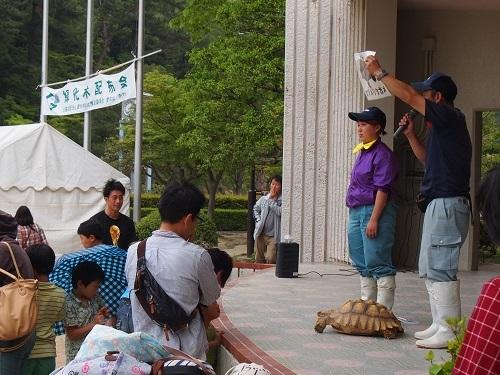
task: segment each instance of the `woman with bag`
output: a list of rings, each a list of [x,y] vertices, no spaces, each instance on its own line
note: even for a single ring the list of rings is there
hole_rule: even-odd
[[[0,267],[3,272],[0,272],[0,309],[12,309],[12,294],[8,294],[13,290],[9,286],[15,287],[16,285],[11,285],[14,281],[13,276],[19,279],[15,284],[25,286],[27,292],[25,296],[30,295],[32,298],[31,303],[32,311],[28,312],[31,318],[24,321],[17,322],[13,322],[9,326],[8,321],[0,323],[0,338],[9,337],[9,339],[4,339],[0,340],[0,374],[22,374],[24,365],[35,343],[35,332],[34,328],[38,311],[36,304],[36,298],[34,297],[36,290],[36,281],[32,280],[34,276],[33,270],[28,256],[25,251],[21,248],[16,240],[17,230],[17,223],[12,216],[0,210]],[[28,329],[26,334],[11,338],[11,332],[6,332],[10,329],[17,324],[20,332],[24,330]],[[19,308],[23,307],[26,300],[18,300],[17,307]],[[1,319],[8,319],[8,314],[2,313]],[[11,316],[19,311],[11,311]],[[11,274],[10,276],[4,272]]]
[[[47,239],[43,230],[40,226],[35,223],[32,215],[28,207],[23,205],[18,208],[14,217],[18,225],[17,230],[17,240],[22,249],[26,250],[30,246],[39,244],[43,244],[48,245]]]

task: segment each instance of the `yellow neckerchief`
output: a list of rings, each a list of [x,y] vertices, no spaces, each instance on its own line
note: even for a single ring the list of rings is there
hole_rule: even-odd
[[[375,139],[374,141],[367,143],[360,143],[354,147],[352,153],[355,154],[362,150],[363,149],[367,150],[371,148],[373,144],[375,144],[378,139]]]

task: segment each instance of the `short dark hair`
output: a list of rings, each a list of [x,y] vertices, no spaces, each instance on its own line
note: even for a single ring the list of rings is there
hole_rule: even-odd
[[[77,234],[82,235],[86,237],[90,237],[90,235],[92,235],[98,240],[102,241],[103,239],[103,235],[101,226],[98,223],[92,222],[89,220],[80,224],[77,231]]]
[[[73,288],[77,288],[78,281],[82,282],[84,286],[86,286],[95,281],[103,282],[105,278],[105,274],[101,267],[97,263],[90,261],[82,261],[75,266],[72,271],[72,284]]]
[[[488,234],[491,239],[495,244],[500,245],[500,165],[497,165],[488,171],[482,179],[478,194],[479,209],[485,222]]]
[[[107,198],[111,193],[113,191],[119,191],[123,193],[125,196],[125,188],[122,183],[114,179],[109,179],[104,186],[103,191],[103,196]]]
[[[49,245],[43,244],[36,244],[26,248],[26,252],[30,260],[32,266],[36,273],[40,275],[49,275],[53,270],[55,262],[55,254],[53,250]]]
[[[218,248],[208,248],[207,251],[211,258],[212,262],[214,266],[214,272],[217,273],[222,270],[221,284],[220,287],[224,287],[231,274],[233,266],[233,260],[228,253]]]
[[[23,205],[18,208],[14,217],[18,225],[25,226],[32,225],[34,224],[34,220],[32,215],[28,207]]]
[[[186,182],[183,183],[175,182],[167,186],[161,196],[158,204],[161,220],[162,222],[177,223],[186,215],[191,214],[196,217],[205,203],[205,198],[202,192],[195,186]]]
[[[273,180],[275,180],[279,182],[281,185],[282,183],[282,176],[280,175],[275,175],[271,177],[269,181],[269,183],[272,183]]]
[[[442,76],[434,81],[432,84],[432,89],[436,91],[441,93],[446,102],[453,105],[455,99],[457,95],[457,87],[451,77],[447,76]]]

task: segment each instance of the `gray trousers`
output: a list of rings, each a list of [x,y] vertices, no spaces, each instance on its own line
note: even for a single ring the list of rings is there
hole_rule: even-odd
[[[419,261],[419,271],[420,277],[424,277],[436,282],[444,282],[457,280],[458,265],[460,252],[461,247],[467,237],[469,225],[469,208],[467,198],[463,197],[434,198],[429,204],[425,213],[423,227]]]

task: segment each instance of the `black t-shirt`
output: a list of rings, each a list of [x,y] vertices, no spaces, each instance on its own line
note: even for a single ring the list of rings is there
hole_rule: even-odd
[[[423,195],[433,198],[459,196],[464,196],[468,194],[472,153],[472,146],[464,115],[461,111],[451,106],[439,104],[426,100],[425,119],[429,130],[426,145],[426,168],[421,190]]]
[[[139,240],[138,239],[133,220],[126,216],[120,213],[118,219],[113,219],[106,215],[106,214],[103,210],[95,215],[88,220],[99,224],[102,230],[103,240],[103,244],[113,245],[109,229],[113,225],[119,226],[120,231],[120,236],[118,240],[118,247],[122,249],[127,250],[131,243]]]

